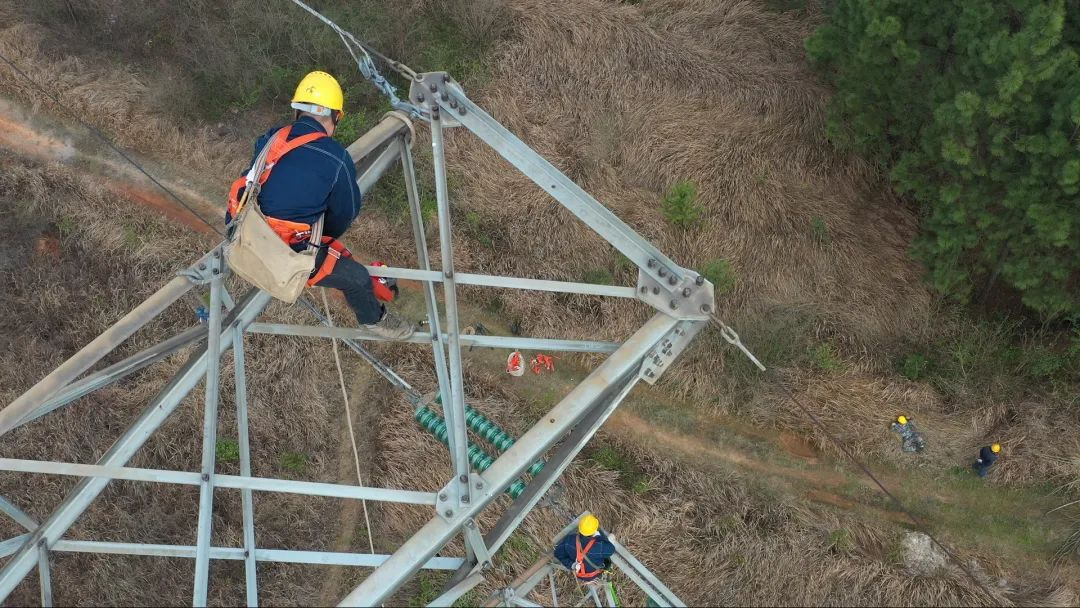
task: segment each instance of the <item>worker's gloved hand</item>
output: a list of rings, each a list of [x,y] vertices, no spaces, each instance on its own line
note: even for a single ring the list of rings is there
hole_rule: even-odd
[[[976,461],[976,463],[981,464],[983,463],[983,460],[981,458],[977,458]]]
[[[577,562],[575,562],[572,567],[571,569],[572,571],[575,575],[580,571],[581,567],[581,563]]]

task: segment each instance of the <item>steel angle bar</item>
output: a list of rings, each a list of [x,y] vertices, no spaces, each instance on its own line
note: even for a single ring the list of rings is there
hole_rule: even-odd
[[[53,600],[51,576],[51,570],[49,560],[49,550],[46,543],[43,539],[38,545],[38,567],[41,605],[44,607],[53,607]]]
[[[27,530],[32,531],[38,527],[39,523],[28,514],[13,503],[0,495],[0,511],[13,519],[14,521]]]
[[[676,320],[658,313],[649,320],[617,350],[494,462],[483,476],[486,483],[484,491],[474,493],[472,503],[461,510],[451,522],[435,516],[398,549],[385,564],[377,569],[342,600],[342,605],[371,605],[383,602],[428,559],[446,544],[468,518],[473,518],[490,503],[542,454],[579,422],[595,401],[603,397],[608,387],[639,368],[646,353],[675,326]]]
[[[428,605],[429,608],[442,607],[450,607],[456,601],[475,587],[485,579],[480,573],[474,573],[449,589],[433,600]]]
[[[609,536],[610,540],[615,548],[615,554],[612,560],[620,570],[627,574],[645,592],[656,601],[666,605],[685,608],[685,604],[624,546],[614,538]]]
[[[635,299],[637,295],[634,287],[614,286],[589,283],[585,283],[466,273],[456,273],[454,278],[459,285],[482,286],[513,289],[628,298]],[[440,272],[429,270],[379,266],[364,266],[372,276],[377,276],[429,282],[443,282],[443,276]]]
[[[13,554],[23,547],[31,537],[31,533],[25,533],[0,542],[0,558],[6,557]]]
[[[52,551],[62,552],[185,558],[194,559],[198,548],[191,545],[176,545],[70,540],[62,539],[53,544]],[[385,561],[389,556],[384,554],[365,554],[294,550],[264,549],[256,549],[255,556],[257,561],[266,562],[367,567],[376,567]],[[244,549],[227,547],[210,547],[209,554],[211,559],[240,561],[244,559]],[[436,557],[425,563],[423,569],[451,570],[460,566],[462,559],[451,557]]]
[[[173,354],[183,348],[206,337],[207,331],[206,327],[197,326],[188,329],[166,340],[72,383],[51,397],[17,423],[16,427],[24,425],[50,413],[94,391],[119,381],[136,372]]]
[[[204,346],[200,351],[196,352],[151,402],[139,417],[97,462],[104,466],[120,466],[127,462],[168,417],[203,376],[208,359],[208,348]],[[19,582],[25,577],[36,562],[36,544],[44,538],[50,546],[66,531],[108,484],[108,479],[96,478],[83,480],[77,484],[51,516],[32,534],[32,543],[22,547],[0,571],[0,602],[4,601]],[[256,290],[251,290],[228,317],[226,324],[241,328],[252,321],[270,301],[270,295]],[[225,350],[230,347],[233,332],[227,331],[220,347]]]
[[[244,332],[238,332],[234,339],[233,353],[234,359],[234,377],[237,418],[239,462],[241,476],[251,478],[250,446],[246,381],[246,368],[244,338]],[[254,526],[253,497],[251,488],[242,488],[241,495],[244,559],[245,565],[245,594],[246,604],[250,607],[258,606],[257,567],[255,557],[256,542]]]
[[[455,494],[461,507],[470,504],[472,491],[469,478],[470,466],[468,451],[464,404],[463,366],[461,354],[460,326],[456,287],[450,211],[446,173],[442,121],[438,111],[432,115],[430,124],[440,241],[447,337],[446,343],[449,362],[450,398],[444,398],[443,414],[449,431],[447,435],[450,454],[456,480],[450,487],[456,486]]]
[[[261,491],[411,504],[435,505],[437,498],[434,493],[408,490],[388,489],[347,485],[268,478],[225,475],[215,475],[215,485],[219,488],[244,489]],[[79,476],[109,480],[116,479],[200,486],[201,477],[199,473],[191,472],[45,461],[0,458],[0,470],[19,472]]]
[[[459,335],[459,345],[487,348],[572,352],[586,352],[613,353],[619,348],[620,344],[612,342],[579,340],[568,340],[506,336],[478,335]],[[358,328],[261,323],[253,323],[248,328],[248,332],[283,335],[346,339],[365,341],[386,341],[385,339]],[[398,342],[421,344],[432,342],[432,334],[425,332],[416,332],[409,338]],[[443,342],[447,340],[448,334],[443,334]]]
[[[192,282],[183,277],[175,277],[165,285],[45,377],[0,411],[0,435],[5,434],[15,427],[44,401],[66,386],[108,354],[139,329],[151,321],[193,287]]]
[[[431,271],[431,266],[422,211],[411,150],[404,142],[400,142],[403,170],[410,211],[410,216],[419,265],[423,271]],[[441,323],[434,284],[429,281],[423,283],[423,289],[426,313],[431,330],[433,355],[440,394],[450,395],[450,383],[442,332]]]
[[[223,261],[220,249],[210,259],[211,271],[215,277],[211,284],[210,295],[210,316],[208,324],[208,359],[205,371],[205,391],[200,488],[196,538],[197,551],[194,578],[193,606],[206,606],[207,600],[209,573],[209,552],[212,530],[219,398],[220,394],[220,350],[222,319],[221,294],[223,286],[222,269]],[[235,332],[230,328],[233,340],[242,337],[242,332]]]

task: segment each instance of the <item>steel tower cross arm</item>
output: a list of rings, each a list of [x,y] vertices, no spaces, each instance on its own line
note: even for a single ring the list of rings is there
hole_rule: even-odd
[[[341,605],[375,605],[383,602],[456,534],[468,520],[475,517],[490,504],[526,469],[579,422],[597,401],[609,395],[610,386],[616,385],[632,371],[640,368],[644,357],[678,324],[677,320],[663,314],[656,314],[617,350],[546,414],[494,463],[484,474],[484,491],[474,493],[469,507],[459,510],[451,520],[435,516],[398,549],[389,559],[343,599]]]

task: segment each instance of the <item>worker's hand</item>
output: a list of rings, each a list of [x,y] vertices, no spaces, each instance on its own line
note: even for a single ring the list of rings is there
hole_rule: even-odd
[[[572,567],[571,569],[572,571],[575,575],[580,571],[581,567],[581,563],[575,562]]]
[[[981,464],[983,463],[983,460],[981,458],[977,458],[976,461],[976,463]]]

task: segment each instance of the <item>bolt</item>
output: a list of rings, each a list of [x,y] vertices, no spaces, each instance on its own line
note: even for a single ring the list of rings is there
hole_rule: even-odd
[[[458,111],[459,115],[464,116],[466,113],[466,108],[463,106],[458,109]]]
[[[449,97],[447,93],[446,92],[442,92],[440,96],[441,100],[445,102],[446,101],[448,101]]]
[[[429,90],[433,93],[437,92],[438,91],[437,84],[433,83],[429,85]]]
[[[206,270],[206,264],[204,263],[200,263],[198,267],[200,271],[201,270]]]
[[[247,549],[246,551],[245,549],[244,554],[245,559],[249,557],[250,555],[250,553]]]
[[[444,511],[444,515],[449,518],[450,517],[452,517],[454,513],[454,511],[450,509],[448,509]]]
[[[212,274],[217,275],[218,275],[221,273],[220,269],[216,268],[214,270],[213,268]]]
[[[444,83],[448,83],[450,81],[450,77],[446,74],[444,74],[442,78],[442,80]]]
[[[446,279],[452,279],[454,275],[452,271],[448,270],[444,272],[444,275]]]
[[[669,285],[673,286],[677,284],[678,280],[675,275],[671,275],[668,280],[669,284]]]
[[[678,302],[675,300],[671,300],[669,304],[671,309],[676,310],[674,309],[678,309]]]
[[[655,377],[655,374],[653,370],[650,369],[646,371],[645,375],[650,378]]]
[[[658,270],[657,274],[662,278],[666,276],[667,276],[668,272],[666,268],[662,267]]]
[[[642,286],[640,290],[642,294],[647,294],[648,292],[648,287],[646,286]]]
[[[653,287],[652,290],[653,295],[658,295],[659,293],[659,288],[657,287]]]
[[[458,108],[458,103],[456,99],[452,99],[450,102],[450,107],[454,109]]]
[[[692,290],[688,287],[687,287],[682,290],[682,293],[683,297],[689,297],[691,294]]]
[[[656,267],[657,263],[658,262],[654,259],[649,259],[647,263],[647,267],[651,269]]]
[[[700,275],[695,278],[695,284],[699,286],[703,285],[706,279],[702,276]]]
[[[712,307],[708,304],[702,304],[700,308],[703,313],[709,313]]]
[[[421,93],[419,93],[416,97],[416,101],[421,103],[425,101],[425,96]]]
[[[202,481],[209,481],[209,474],[205,473],[204,472],[201,476]]]
[[[464,496],[461,498],[461,502],[466,504],[470,502],[470,498],[468,496]]]
[[[446,493],[440,493],[439,496],[439,500],[441,501],[445,501],[447,500],[447,496]]]
[[[481,482],[477,482],[474,487],[478,490],[484,489],[483,488],[483,483]]]
[[[471,529],[475,528],[475,521],[471,519],[469,519],[466,523],[466,527],[470,528]]]
[[[468,483],[468,476],[463,474],[459,477],[459,481],[463,483]]]

